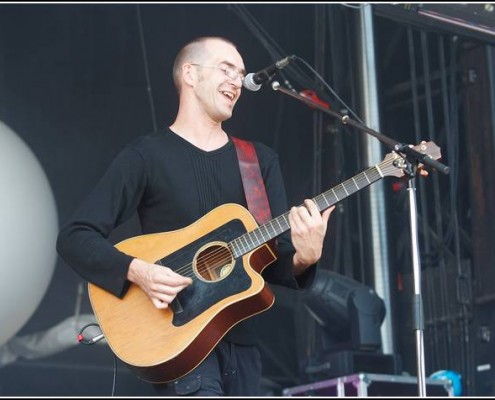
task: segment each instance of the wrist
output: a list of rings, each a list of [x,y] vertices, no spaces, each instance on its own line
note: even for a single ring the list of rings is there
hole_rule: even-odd
[[[135,283],[140,280],[139,278],[143,275],[144,267],[147,263],[137,258],[134,258],[129,265],[127,276],[127,279],[132,282]]]
[[[300,274],[306,270],[313,263],[309,263],[302,259],[302,257],[296,252],[293,257],[294,273],[295,277],[296,276]]]

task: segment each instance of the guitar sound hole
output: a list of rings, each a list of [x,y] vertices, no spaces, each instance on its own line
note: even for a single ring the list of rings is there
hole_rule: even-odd
[[[216,243],[214,244],[209,244],[199,250],[194,260],[194,267],[196,272],[199,277],[206,281],[217,281],[226,277],[232,270],[234,265],[234,261],[231,253],[225,243]]]

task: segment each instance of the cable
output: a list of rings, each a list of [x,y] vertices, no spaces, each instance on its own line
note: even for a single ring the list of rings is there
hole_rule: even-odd
[[[154,131],[157,132],[157,126],[155,114],[154,101],[151,87],[149,69],[147,58],[146,48],[144,38],[140,8],[140,4],[137,4],[136,7],[138,23],[140,36],[141,47],[143,56],[143,60],[145,73],[147,86],[147,90],[149,97],[150,109]]]
[[[114,355],[113,361],[114,367],[113,379],[111,395],[113,397],[115,394],[116,383],[117,367],[117,358],[115,354],[114,352]]]
[[[364,124],[361,120],[354,112],[340,97],[321,76],[317,71],[312,68],[310,64],[300,57],[296,56],[296,59],[300,61],[309,69],[310,69],[321,82],[337,99],[354,117],[357,121],[364,125]]]
[[[288,53],[283,49],[277,43],[265,30],[245,8],[243,5],[235,4],[228,7],[230,9],[239,17],[260,41],[272,58],[274,60],[278,60]],[[297,66],[293,64],[290,74],[288,71],[287,74],[290,75],[304,87],[312,87],[312,82],[311,77],[305,76],[304,71]],[[284,82],[290,89],[292,86],[286,77],[284,72],[280,71],[280,75],[284,78]]]
[[[369,3],[365,3],[363,4],[357,5],[346,3],[341,3],[341,5],[352,9],[360,10],[370,5]]]
[[[99,329],[99,325],[95,323],[91,323],[82,327],[77,337],[78,342],[87,345],[92,345],[98,342],[104,338],[103,332],[98,335],[94,336],[88,340],[89,339],[86,339],[84,335],[84,331],[88,328],[92,326],[98,327]]]
[[[85,339],[84,332],[88,327],[96,327],[100,328],[99,324],[95,323],[91,323],[82,327],[77,337],[78,342],[85,345],[93,345],[103,339],[104,339],[104,334],[102,333],[93,337],[89,339]],[[112,385],[111,396],[113,397],[115,393],[116,384],[117,368],[117,358],[114,352],[113,354],[114,358],[113,359],[114,368],[113,369],[113,380]],[[101,328],[100,331],[101,332]]]

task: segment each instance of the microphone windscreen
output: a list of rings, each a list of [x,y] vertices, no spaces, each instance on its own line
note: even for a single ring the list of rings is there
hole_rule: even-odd
[[[255,83],[253,77],[254,77],[254,73],[248,73],[243,80],[243,87],[251,91],[258,91],[261,87],[263,85]]]

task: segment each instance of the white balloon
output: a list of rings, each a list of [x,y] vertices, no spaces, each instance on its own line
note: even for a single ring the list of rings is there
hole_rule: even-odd
[[[55,243],[58,230],[58,220],[55,202],[50,185],[41,165],[34,154],[19,136],[0,120],[0,289],[0,347],[20,330],[32,315],[41,301],[52,278],[56,259]]]

